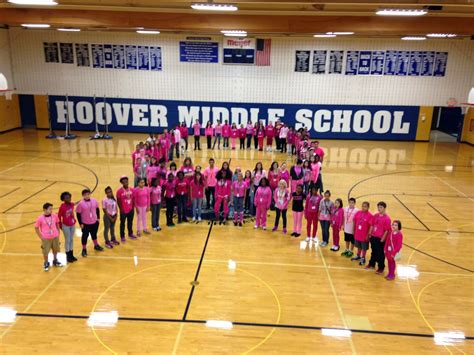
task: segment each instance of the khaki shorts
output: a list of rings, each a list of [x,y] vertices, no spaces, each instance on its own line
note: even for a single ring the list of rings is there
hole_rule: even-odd
[[[49,253],[52,248],[53,253],[55,252],[59,252],[60,250],[60,246],[59,237],[55,237],[57,238],[49,239],[42,239],[42,246],[41,246],[43,253],[44,256],[48,256]]]

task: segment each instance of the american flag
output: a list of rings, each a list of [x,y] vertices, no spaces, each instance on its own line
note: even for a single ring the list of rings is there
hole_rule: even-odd
[[[271,39],[257,39],[256,61],[255,62],[256,66],[270,66],[271,46]]]

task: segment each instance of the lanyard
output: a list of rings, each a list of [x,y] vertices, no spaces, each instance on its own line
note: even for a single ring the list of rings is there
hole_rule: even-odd
[[[49,217],[49,223],[46,216],[45,215],[45,219],[44,217],[46,223],[49,228],[49,235],[52,235],[53,233],[53,227],[52,229],[53,223],[53,218],[51,214]]]

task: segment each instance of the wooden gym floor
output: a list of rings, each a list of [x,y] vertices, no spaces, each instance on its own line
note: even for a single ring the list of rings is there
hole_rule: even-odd
[[[0,136],[0,307],[15,309],[18,313],[13,323],[0,322],[0,353],[7,353],[271,353],[348,353],[371,354],[389,353],[420,354],[435,353],[474,354],[474,290],[473,286],[474,254],[474,148],[465,144],[436,143],[344,141],[322,141],[327,154],[323,172],[325,187],[346,202],[348,195],[358,198],[358,206],[366,199],[374,206],[379,199],[387,202],[389,215],[403,222],[405,243],[396,281],[389,282],[327,249],[300,248],[300,241],[278,233],[255,231],[251,222],[242,227],[187,224],[162,231],[101,253],[89,249],[90,256],[64,268],[43,272],[39,244],[32,225],[44,202],[51,201],[58,208],[60,192],[70,190],[77,201],[84,186],[90,187],[99,201],[106,185],[118,188],[118,176],[132,174],[130,154],[135,142],[147,136],[115,133],[113,141],[88,141],[88,133],[73,141],[45,140],[45,131],[17,130]],[[251,168],[261,160],[267,169],[272,160],[285,161],[288,155],[245,151],[203,151],[196,154],[189,152],[195,164],[205,165],[209,157],[215,157],[219,164],[232,158],[231,167]],[[90,312],[118,312],[119,320],[115,327],[88,326]],[[205,326],[205,320],[233,321],[233,329],[218,329]],[[433,339],[435,333],[464,332],[465,340]],[[348,337],[323,335],[322,328],[351,329]],[[228,260],[236,261],[236,270],[228,269]],[[75,239],[76,255],[80,250],[80,238]]]

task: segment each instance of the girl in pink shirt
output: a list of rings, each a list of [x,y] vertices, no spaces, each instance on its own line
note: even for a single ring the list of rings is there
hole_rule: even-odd
[[[74,204],[71,200],[71,194],[68,192],[63,192],[60,197],[63,202],[60,207],[58,213],[59,223],[64,235],[65,241],[65,247],[67,258],[67,262],[73,262],[77,261],[73,254],[73,241],[75,232],[75,228],[76,220],[74,214]]]
[[[334,204],[331,200],[331,194],[328,189],[324,194],[324,199],[320,202],[319,219],[321,225],[322,233],[322,237],[323,241],[320,245],[322,247],[328,246],[330,234],[329,231],[331,223],[332,215],[334,209]]]
[[[183,222],[188,222],[186,215],[186,211],[189,199],[189,184],[184,175],[184,171],[180,171],[177,173],[176,186],[177,209],[178,219],[178,224],[181,224]]]
[[[220,150],[221,137],[222,137],[223,126],[221,125],[220,121],[217,121],[217,123],[214,128],[214,132],[215,136],[213,144],[212,149],[214,149],[216,145],[216,142],[218,145],[218,149]]]
[[[267,138],[267,151],[270,151],[271,153],[272,149],[273,139],[275,135],[275,128],[272,124],[271,121],[266,128],[265,131],[265,135]]]
[[[193,217],[194,218],[191,220],[199,222],[203,220],[201,217],[204,194],[205,183],[202,175],[200,172],[196,172],[193,179],[190,184],[192,205]]]
[[[242,226],[244,215],[244,201],[248,187],[245,181],[241,172],[238,172],[237,176],[237,180],[233,182],[232,187],[233,200],[234,212],[234,225]]]
[[[215,218],[216,221],[219,220],[221,205],[223,209],[223,217],[220,221],[220,225],[222,222],[225,226],[229,210],[229,201],[231,196],[232,174],[228,168],[228,164],[224,163],[223,166],[227,164],[227,169],[222,169],[218,172],[216,177],[217,181],[215,192],[216,196],[216,200],[214,208]]]
[[[153,179],[156,179],[158,174],[159,168],[157,160],[154,156],[153,158],[152,156],[150,165],[146,167],[147,177],[147,181],[149,186],[151,186],[151,183]]]
[[[337,198],[334,203],[334,207],[331,219],[332,230],[333,232],[333,245],[330,250],[336,252],[340,249],[339,242],[340,238],[339,234],[342,229],[344,225],[344,216],[343,203],[341,199]]]
[[[112,190],[110,186],[107,186],[105,189],[106,196],[102,201],[102,209],[104,213],[103,217],[104,225],[104,234],[105,246],[110,249],[115,245],[121,244],[116,240],[115,231],[115,225],[117,220],[118,210],[117,202],[115,198]],[[108,235],[110,231],[111,239],[110,241]]]
[[[162,195],[162,189],[159,183],[158,184],[158,179],[154,179],[151,186],[149,190],[150,194],[150,199],[151,219],[152,229],[155,231],[160,231],[161,229],[159,224],[160,218],[161,203]]]
[[[146,214],[150,209],[150,193],[148,187],[145,186],[145,180],[140,178],[137,188],[134,189],[133,193],[133,197],[135,204],[137,216],[137,236],[140,237],[142,230],[145,235],[150,233],[147,228]]]
[[[205,128],[205,134],[207,142],[207,149],[211,149],[212,147],[212,138],[214,134],[214,130],[211,124],[211,122],[208,122]]]
[[[309,193],[309,188],[311,183],[311,179],[312,173],[310,162],[308,160],[304,160],[303,167],[304,176],[303,180],[303,184],[305,193]]]
[[[278,230],[280,216],[282,217],[283,223],[283,234],[286,234],[287,230],[287,212],[288,206],[291,196],[288,190],[287,186],[288,186],[286,181],[282,179],[279,181],[278,188],[274,190],[273,196],[274,202],[275,200],[275,205],[276,217],[274,226],[272,230],[274,232]]]
[[[302,165],[303,163],[301,159],[297,159],[296,165],[291,167],[290,171],[291,183],[291,188],[290,192],[292,193],[296,191],[296,187],[299,185],[303,186],[304,180],[304,170]]]
[[[372,215],[369,211],[370,204],[366,200],[362,204],[362,209],[355,214],[354,219],[354,232],[355,246],[358,248],[357,255],[350,260],[355,261],[359,261],[359,265],[363,266],[366,262],[366,253],[368,249],[369,245],[369,239],[370,223],[372,219]]]
[[[306,242],[312,241],[317,244],[317,239],[316,237],[318,226],[319,209],[321,200],[321,196],[317,192],[316,188],[311,188],[311,194],[306,198],[305,209],[305,213],[304,213],[307,223],[307,235]]]
[[[194,150],[201,150],[200,144],[201,126],[198,120],[196,120],[193,126],[192,125],[194,140]]]
[[[173,175],[176,179],[177,174],[178,170],[177,172],[177,167],[176,163],[172,162],[169,167],[169,169],[167,173],[167,178],[169,174]]]
[[[238,147],[242,150],[246,149],[245,148],[245,144],[246,130],[243,124],[241,124],[241,126],[238,131],[239,132],[238,136],[239,135],[240,146]]]
[[[252,177],[252,173],[250,170],[246,170],[244,176],[244,180],[247,186],[245,198],[244,203],[245,212],[248,213],[250,213],[250,202],[251,204],[250,197],[250,191],[252,188],[253,182]]]
[[[277,162],[273,162],[268,172],[269,185],[273,192],[274,191],[275,191],[278,186],[280,179],[280,175],[279,166]]]
[[[257,229],[261,226],[263,230],[266,230],[267,213],[270,207],[272,198],[272,191],[269,186],[269,182],[267,178],[263,177],[260,182],[260,184],[255,193],[254,200],[254,204],[256,207],[256,222],[254,228]]]
[[[184,173],[184,177],[187,183],[190,184],[194,177],[194,169],[191,158],[190,157],[186,157],[181,168],[179,169]]]
[[[402,228],[400,220],[394,220],[392,224],[392,230],[387,237],[385,242],[384,251],[386,259],[387,259],[389,272],[385,278],[388,280],[395,280],[396,262],[400,257],[399,253],[402,247],[403,243],[403,235],[401,231]]]
[[[236,148],[236,142],[239,135],[239,131],[235,123],[233,123],[231,129],[230,134],[231,140],[232,150],[235,150]]]
[[[260,125],[257,132],[258,143],[259,151],[263,151],[264,140],[265,136],[265,128],[262,123]]]
[[[167,163],[169,159],[169,152],[171,145],[170,137],[167,129],[164,129],[164,131],[162,135],[160,137],[159,142],[161,153],[160,155],[164,158]]]
[[[280,179],[285,180],[285,183],[286,181],[288,187],[290,179],[290,174],[288,170],[287,169],[287,164],[284,162],[283,162],[280,167]]]
[[[173,218],[174,208],[176,205],[176,187],[175,178],[173,174],[169,174],[166,181],[162,187],[165,199],[166,205],[166,209],[167,227],[174,227]]]
[[[225,121],[224,125],[222,127],[222,136],[224,141],[223,144],[224,149],[229,148],[229,138],[231,135],[231,127],[228,123],[228,121]]]

